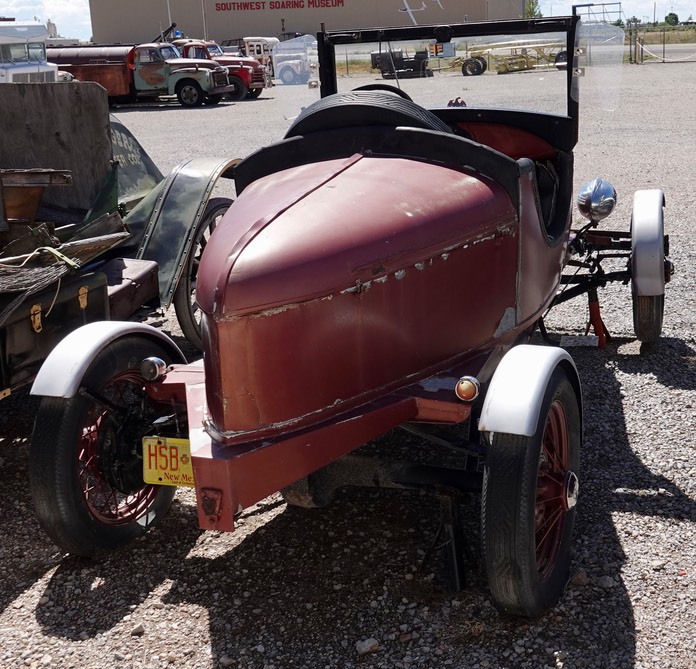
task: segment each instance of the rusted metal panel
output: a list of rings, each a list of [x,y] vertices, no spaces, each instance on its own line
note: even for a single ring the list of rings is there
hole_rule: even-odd
[[[102,86],[89,83],[66,83],[10,85],[4,86],[0,98],[0,114],[3,130],[0,134],[0,165],[6,169],[31,169],[40,168],[70,171],[73,178],[73,186],[47,189],[43,196],[43,203],[67,209],[90,210],[111,170],[112,151],[107,96]],[[75,147],[89,147],[88,155],[83,151],[77,151]]]
[[[80,82],[94,82],[100,85],[106,90],[109,97],[128,96],[131,92],[132,74],[125,63],[102,63],[62,65],[59,68],[70,73]]]
[[[228,438],[239,432],[271,432],[317,422],[454,364],[459,357],[508,333],[517,326],[515,289],[518,260],[517,217],[502,187],[462,171],[407,160],[356,157],[299,168],[257,181],[245,191],[229,211],[204,255],[199,275],[199,301],[203,310],[209,409],[213,425]],[[269,198],[270,181],[278,197]],[[385,171],[384,160],[393,161]],[[398,175],[385,180],[384,173]],[[461,291],[461,301],[452,298]]]

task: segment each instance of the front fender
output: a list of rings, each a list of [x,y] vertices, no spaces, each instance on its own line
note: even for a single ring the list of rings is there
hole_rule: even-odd
[[[485,398],[478,427],[481,432],[489,432],[511,434],[531,437],[535,434],[546,388],[555,369],[561,364],[566,365],[577,394],[582,413],[579,375],[574,362],[569,354],[563,349],[555,347],[528,345],[520,345],[512,348],[502,359],[495,371]]]
[[[175,167],[162,183],[126,217],[125,221],[138,240],[139,245],[135,254],[135,258],[157,261],[159,269],[159,290],[161,304],[166,310],[170,305],[189,251],[193,243],[195,232],[216,183],[220,177],[225,175],[239,161],[226,158],[196,158],[184,162]]]
[[[665,275],[664,260],[664,215],[665,197],[663,191],[657,189],[637,190],[634,197],[631,226],[631,242],[632,246],[631,267],[634,289],[637,296],[658,296],[664,294]]]
[[[108,321],[100,321],[85,325],[67,335],[51,352],[41,367],[30,391],[30,395],[70,398],[76,395],[85,373],[94,359],[108,344],[121,337],[134,334],[141,335],[154,341],[163,342],[170,350],[174,359],[178,358],[181,363],[186,363],[186,358],[177,345],[166,335],[152,326],[140,323]]]

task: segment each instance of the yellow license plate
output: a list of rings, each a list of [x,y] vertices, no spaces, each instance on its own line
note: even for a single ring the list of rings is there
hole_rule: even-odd
[[[145,482],[150,484],[194,487],[194,480],[189,440],[184,439],[149,436],[143,438],[143,478]]]

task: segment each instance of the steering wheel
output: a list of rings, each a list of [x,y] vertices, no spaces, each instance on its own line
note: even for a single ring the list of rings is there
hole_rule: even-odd
[[[401,89],[397,87],[385,84],[377,83],[373,84],[367,84],[351,89],[354,91],[385,91],[399,96],[409,101],[413,101],[409,95]]]

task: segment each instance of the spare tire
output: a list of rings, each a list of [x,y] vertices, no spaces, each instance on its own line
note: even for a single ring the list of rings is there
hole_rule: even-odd
[[[413,102],[387,92],[371,91],[352,91],[328,96],[317,101],[305,108],[292,124],[284,137],[288,138],[321,131],[347,127],[374,126],[386,126],[393,127],[402,126],[433,130],[450,133],[450,127],[432,113]]]

